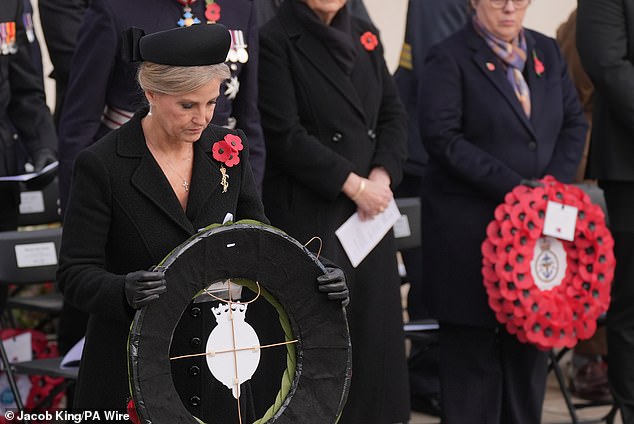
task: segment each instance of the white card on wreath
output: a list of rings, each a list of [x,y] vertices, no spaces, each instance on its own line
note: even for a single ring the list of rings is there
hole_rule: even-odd
[[[546,211],[544,222],[543,233],[545,235],[573,242],[574,238],[577,216],[579,208],[552,201],[548,201]]]

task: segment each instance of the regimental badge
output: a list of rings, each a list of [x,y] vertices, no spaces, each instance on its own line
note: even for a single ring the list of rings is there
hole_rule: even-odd
[[[243,31],[238,29],[239,30],[229,30],[231,37],[231,47],[227,56],[227,60],[233,63],[239,62],[245,64],[248,60],[249,56],[247,50],[247,45],[244,40],[244,35]]]
[[[560,285],[564,277],[567,266],[565,249],[560,241],[551,237],[541,237],[536,242],[534,250],[534,256],[531,265],[533,278],[538,288],[543,291],[550,290]]]
[[[4,55],[11,54],[15,54],[18,50],[16,42],[16,22],[2,22],[0,25],[0,54]]]
[[[245,319],[248,304],[228,302],[211,308],[216,320],[217,325],[209,335],[206,346],[206,352],[213,352],[206,356],[207,365],[213,376],[230,390],[237,400],[240,396],[240,385],[251,378],[258,367],[260,361],[261,347],[258,335],[253,328]]]

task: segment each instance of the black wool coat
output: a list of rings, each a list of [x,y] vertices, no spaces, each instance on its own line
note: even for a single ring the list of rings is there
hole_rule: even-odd
[[[271,222],[304,244],[317,235],[323,242],[322,254],[345,269],[351,294],[348,316],[352,342],[353,368],[352,385],[341,423],[390,423],[408,421],[409,400],[403,339],[400,297],[394,240],[391,232],[356,269],[352,267],[334,231],[356,211],[356,205],[340,191],[350,171],[366,177],[374,166],[383,166],[390,175],[394,187],[400,182],[406,153],[406,115],[384,60],[381,44],[366,50],[359,38],[367,31],[378,37],[378,32],[371,24],[352,18],[352,38],[358,52],[351,76],[344,73],[321,40],[306,30],[294,15],[291,1],[282,4],[276,17],[263,26],[260,33],[260,109],[267,150],[267,164],[262,199]],[[310,248],[316,252],[319,243],[313,241]]]
[[[422,262],[429,293],[425,298],[433,316],[444,322],[493,328],[498,324],[488,302],[483,284],[481,244],[486,239],[486,228],[497,205],[503,202],[505,195],[523,179],[538,179],[550,174],[563,183],[572,183],[583,151],[587,126],[576,90],[569,77],[566,64],[555,41],[537,32],[526,30],[527,58],[524,75],[530,89],[531,115],[527,117],[507,79],[503,64],[474,29],[471,20],[462,29],[432,48],[420,76],[419,119],[422,141],[430,157],[422,181],[422,229],[424,237]]]
[[[146,146],[141,124],[147,109],[136,114],[131,121],[82,152],[77,158],[68,210],[65,217],[58,274],[58,280],[67,302],[90,314],[74,407],[85,409],[125,409],[129,394],[127,363],[127,339],[134,312],[128,305],[124,293],[125,273],[147,269],[157,264],[173,249],[199,230],[213,223],[221,223],[227,213],[232,213],[235,221],[246,218],[267,222],[248,161],[248,147],[243,133],[210,125],[194,145],[194,162],[187,211],[183,211],[169,183]],[[228,168],[228,191],[222,194],[220,165],[211,155],[212,145],[229,133],[238,134],[246,147],[240,152],[240,163]]]

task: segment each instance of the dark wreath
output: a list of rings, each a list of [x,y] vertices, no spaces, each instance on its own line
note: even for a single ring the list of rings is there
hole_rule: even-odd
[[[276,403],[255,423],[335,423],[342,412],[350,383],[351,369],[351,349],[345,310],[338,302],[331,301],[317,290],[316,277],[324,273],[324,267],[314,255],[298,242],[278,229],[253,221],[241,221],[234,224],[210,226],[189,239],[171,252],[158,266],[165,270],[168,290],[156,301],[138,311],[132,324],[129,339],[129,372],[132,397],[135,403],[138,416],[142,423],[201,423],[184,406],[173,382],[169,354],[172,335],[184,310],[195,296],[205,289],[211,282],[230,279],[248,287],[249,281],[259,283],[268,300],[278,309],[281,322],[287,322],[289,328],[284,329],[287,340],[294,339],[296,343],[287,345],[290,359],[283,379],[288,377],[290,384],[281,383]]]

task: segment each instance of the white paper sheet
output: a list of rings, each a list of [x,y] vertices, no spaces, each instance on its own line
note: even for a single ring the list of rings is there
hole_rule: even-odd
[[[356,212],[336,230],[336,234],[340,241],[352,265],[356,268],[381,240],[401,216],[401,214],[393,199],[384,212],[371,219],[362,222]]]
[[[47,165],[41,170],[37,172],[28,173],[19,175],[5,176],[0,176],[0,182],[24,182],[29,181],[34,178],[57,168],[58,166],[58,160]]]
[[[85,340],[85,337],[81,338],[66,354],[62,359],[60,366],[62,368],[78,368],[80,364],[81,359]]]

